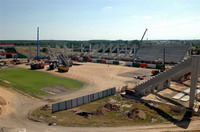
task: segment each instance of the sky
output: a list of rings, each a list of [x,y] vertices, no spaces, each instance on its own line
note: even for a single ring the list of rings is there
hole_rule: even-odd
[[[37,27],[40,27],[40,39],[43,40],[120,40],[130,40],[141,39],[146,27],[148,30],[144,38],[145,39],[153,40],[180,39],[200,39],[200,0],[0,0],[0,40],[35,40]]]

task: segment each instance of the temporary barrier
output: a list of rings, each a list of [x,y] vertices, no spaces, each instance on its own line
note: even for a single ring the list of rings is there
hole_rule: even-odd
[[[99,92],[94,93],[80,97],[73,99],[65,101],[60,102],[58,103],[52,104],[52,113],[65,110],[72,108],[88,103],[92,102],[105,97],[116,94],[116,88],[112,88]]]

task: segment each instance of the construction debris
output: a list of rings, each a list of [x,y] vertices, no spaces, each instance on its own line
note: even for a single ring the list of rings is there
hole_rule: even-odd
[[[110,111],[110,110],[104,107],[102,107],[98,109],[94,112],[94,115],[104,115],[108,112]]]
[[[117,104],[108,103],[104,105],[104,109],[105,108],[111,111],[119,111],[120,110],[120,106],[116,105]]]
[[[136,119],[145,120],[147,117],[146,113],[143,111],[137,108],[133,108],[135,109],[130,110],[127,115],[128,117],[128,118],[132,119]]]
[[[52,108],[50,104],[48,104],[44,105],[41,109],[41,110],[45,110],[45,111],[53,109]]]

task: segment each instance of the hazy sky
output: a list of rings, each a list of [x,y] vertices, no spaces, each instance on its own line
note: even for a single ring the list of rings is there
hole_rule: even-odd
[[[200,0],[0,0],[0,40],[36,40],[36,28],[40,26],[40,39],[69,40],[83,40],[100,39],[119,40],[117,39],[127,40],[140,39],[145,29],[148,28],[147,35],[144,37],[151,40],[156,39],[200,39]]]

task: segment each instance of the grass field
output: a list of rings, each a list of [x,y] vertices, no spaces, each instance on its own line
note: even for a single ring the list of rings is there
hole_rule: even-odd
[[[4,80],[8,81],[9,83],[10,84],[6,84],[1,81],[0,81],[0,85],[9,86],[26,93],[31,95],[34,96],[42,95],[46,95],[47,93],[41,90],[43,88],[58,85],[62,84],[63,85],[69,90],[74,90],[80,88],[84,86],[84,83],[82,82],[71,79],[59,77],[48,73],[44,73],[42,72],[29,70],[21,68],[16,68],[12,69],[0,69],[0,80]]]
[[[74,111],[78,110],[79,111],[89,112],[93,112],[99,108],[100,108],[106,104],[111,99],[117,100],[117,103],[122,105],[120,106],[126,105],[130,105],[132,106],[128,108],[124,107],[119,111],[114,111],[108,112],[104,115],[94,115],[89,119],[78,115],[70,111],[73,110],[71,109],[67,110],[58,112],[52,114],[50,110],[43,110],[39,109],[35,111],[32,112],[32,118],[36,120],[41,120],[48,123],[55,122],[59,125],[63,126],[78,127],[112,127],[127,126],[142,125],[154,124],[167,122],[167,120],[161,116],[163,116],[161,113],[159,116],[158,112],[150,108],[139,102],[135,102],[134,100],[122,98],[120,95],[115,95],[113,96],[107,97],[103,99],[98,100],[72,109],[74,110]],[[125,114],[125,113],[134,108],[138,108],[142,110],[146,113],[147,117],[147,118],[143,120],[135,119],[129,119]],[[158,109],[164,113],[165,113],[178,120],[181,120],[185,112],[179,113],[173,112],[169,107],[165,106],[158,106],[157,109]],[[56,116],[56,120],[53,119],[52,116]],[[152,119],[154,120],[152,123]]]

